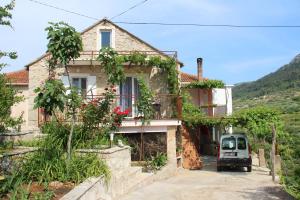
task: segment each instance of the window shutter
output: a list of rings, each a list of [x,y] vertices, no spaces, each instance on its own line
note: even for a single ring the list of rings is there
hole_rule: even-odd
[[[93,98],[96,94],[96,76],[88,76],[87,81],[87,95],[89,98]]]
[[[70,92],[69,88],[70,86],[68,78],[68,76],[62,76],[62,81],[65,87],[66,88],[67,88],[66,94],[69,94]]]

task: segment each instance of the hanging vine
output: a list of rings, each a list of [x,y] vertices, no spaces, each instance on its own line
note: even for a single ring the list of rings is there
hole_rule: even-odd
[[[191,83],[184,87],[186,88],[193,89],[191,88],[207,89],[220,88],[224,88],[225,86],[224,82],[220,80],[204,79],[206,80],[196,81]]]
[[[162,58],[159,56],[148,56],[144,54],[138,52],[134,52],[129,55],[119,55],[116,51],[111,48],[105,47],[107,48],[103,48],[99,51],[99,55],[97,60],[100,61],[104,68],[106,74],[108,78],[108,82],[112,84],[120,84],[125,78],[123,66],[128,62],[129,66],[133,65],[137,66],[154,67],[161,69],[161,72],[166,74],[167,78],[168,89],[171,94],[179,94],[179,87],[178,72],[176,66],[176,61],[172,58]]]

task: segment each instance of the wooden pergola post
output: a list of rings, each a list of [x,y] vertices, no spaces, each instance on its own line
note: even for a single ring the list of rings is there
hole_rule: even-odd
[[[272,126],[272,151],[271,155],[272,165],[271,174],[272,172],[272,180],[275,181],[275,164],[276,160],[275,162],[276,156],[276,128],[274,124]]]

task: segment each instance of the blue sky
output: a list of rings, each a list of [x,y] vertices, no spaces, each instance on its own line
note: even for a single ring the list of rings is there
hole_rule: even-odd
[[[204,76],[208,78],[220,79],[229,84],[255,80],[287,63],[300,52],[300,28],[289,29],[281,28],[277,29],[247,28],[240,29],[209,27],[185,27],[126,25],[119,25],[161,50],[178,50],[179,58],[185,65],[182,70],[191,73],[196,73],[196,58],[201,56],[204,60]],[[259,25],[300,25],[300,0],[283,1],[275,0],[167,0],[149,0],[146,3],[114,20],[115,21],[148,22],[185,23],[216,24]],[[15,30],[0,27],[0,50],[17,50],[19,57],[16,61],[7,61],[11,65],[3,70],[6,72],[20,69],[46,51],[46,34],[44,30],[48,22],[65,21],[80,31],[94,23],[95,21],[33,3],[27,0],[17,0],[12,22]],[[39,0],[46,3],[101,19],[105,17],[112,17],[142,0]],[[1,4],[9,1],[3,0]]]

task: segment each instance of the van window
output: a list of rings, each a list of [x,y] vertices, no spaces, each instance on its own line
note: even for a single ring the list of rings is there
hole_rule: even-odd
[[[234,137],[230,137],[228,138],[224,138],[222,141],[222,149],[225,150],[232,150],[236,149],[236,139]]]
[[[247,149],[246,148],[246,142],[245,138],[238,138],[237,141],[238,145],[238,149],[243,150]]]

